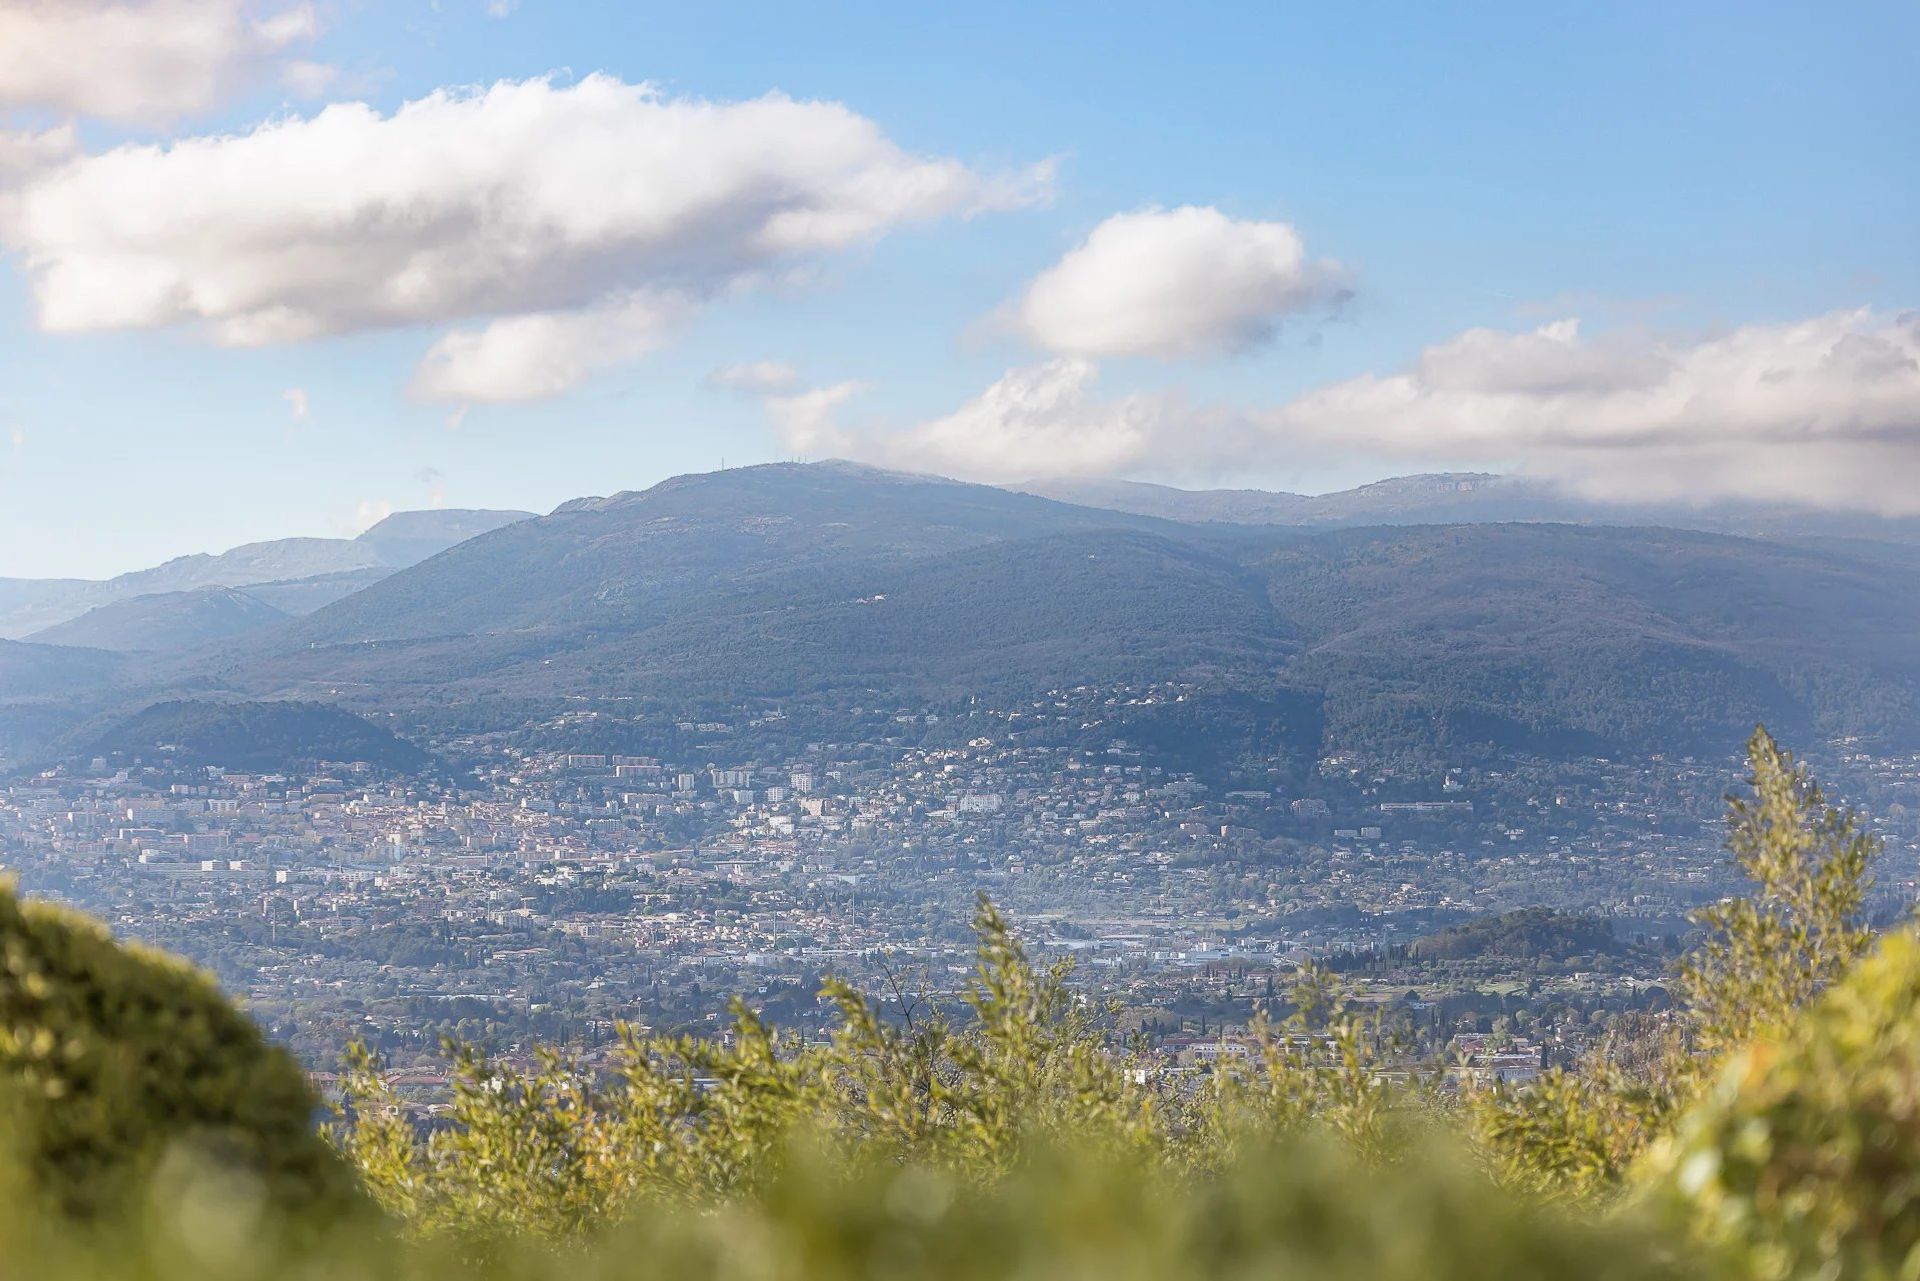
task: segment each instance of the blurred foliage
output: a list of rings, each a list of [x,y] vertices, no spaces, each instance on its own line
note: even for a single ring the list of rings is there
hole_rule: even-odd
[[[988,1281],[1001,1278],[1084,1278],[1102,1281],[1476,1281],[1489,1276],[1554,1277],[1559,1281],[1637,1281],[1700,1276],[1702,1263],[1632,1220],[1596,1220],[1538,1210],[1473,1176],[1462,1154],[1423,1146],[1384,1169],[1354,1158],[1337,1143],[1318,1140],[1250,1153],[1204,1181],[1170,1183],[1154,1165],[1076,1149],[1038,1148],[1001,1178],[980,1182],[942,1166],[843,1156],[800,1140],[785,1150],[779,1172],[752,1194],[736,1195],[698,1212],[654,1202],[589,1236],[561,1243],[523,1237],[488,1242],[352,1231],[293,1246],[261,1226],[249,1203],[218,1184],[177,1184],[158,1197],[148,1217],[125,1231],[77,1235],[0,1210],[0,1277],[53,1281],[136,1278],[142,1281],[261,1281],[308,1277],[339,1281],[612,1281],[616,1278],[667,1277],[680,1281]]]
[[[185,963],[162,953],[116,943],[102,925],[46,903],[22,903],[6,884],[0,884],[0,1096],[37,1189],[49,1200],[79,1215],[115,1211],[144,1184],[168,1152],[186,1149],[260,1179],[263,1194],[279,1204],[307,1207],[343,1201],[352,1194],[351,1174],[312,1133],[319,1102],[293,1057],[267,1044],[255,1025],[229,1003],[210,980]]]
[[[1892,935],[1849,977],[1826,993],[1792,1029],[1777,1029],[1733,1055],[1702,1101],[1683,1118],[1675,1134],[1657,1145],[1637,1174],[1655,1201],[1736,1262],[1743,1274],[1757,1279],[1824,1277],[1905,1278],[1920,1275],[1920,939],[1907,929]]]
[[[612,1079],[598,1080],[557,1054],[544,1053],[529,1070],[489,1060],[456,1046],[451,1122],[418,1141],[372,1058],[361,1051],[352,1060],[346,1104],[352,1120],[331,1134],[383,1206],[429,1233],[566,1235],[642,1201],[701,1202],[757,1192],[781,1171],[782,1156],[799,1133],[827,1152],[934,1166],[979,1183],[1000,1175],[1035,1144],[1071,1145],[1127,1158],[1186,1159],[1192,1153],[1170,1143],[1169,1113],[1187,1106],[1147,1063],[1110,1049],[1110,1014],[1069,991],[1067,963],[1040,969],[1031,962],[998,910],[983,900],[975,917],[979,962],[964,997],[966,1022],[941,1010],[908,1004],[903,1017],[887,1018],[868,996],[843,983],[829,982],[825,994],[839,1004],[842,1024],[827,1044],[806,1044],[781,1033],[737,1002],[731,1032],[718,1039],[649,1036],[627,1028]]]

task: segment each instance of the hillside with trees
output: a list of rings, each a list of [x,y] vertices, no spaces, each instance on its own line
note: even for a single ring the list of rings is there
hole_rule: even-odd
[[[370,716],[464,707],[469,720],[536,722],[582,704],[629,711],[639,702],[671,719],[772,711],[829,725],[876,701],[913,705],[1026,698],[1082,684],[1180,684],[1215,697],[1311,707],[1295,724],[1317,736],[1290,749],[1304,755],[1615,756],[1714,751],[1761,721],[1797,738],[1859,736],[1897,752],[1920,734],[1920,566],[1909,559],[1671,529],[1549,524],[1406,525],[1317,529],[1189,524],[1080,506],[1000,489],[840,464],[773,465],[676,478],[646,491],[569,502],[547,517],[511,521],[371,584],[340,576],[245,590],[248,617],[231,617],[231,594],[142,597],[45,633],[114,647],[157,643],[188,603],[192,636],[245,632],[188,652],[134,654],[118,665],[65,645],[0,652],[0,724],[33,739],[26,699],[51,699],[75,721],[137,699],[342,700]],[[304,616],[255,628],[264,609]]]
[[[261,772],[287,769],[299,764],[363,762],[383,769],[406,771],[419,768],[426,758],[421,749],[364,718],[332,705],[297,701],[229,702],[179,700],[154,704],[122,720],[86,744],[80,754],[119,758],[164,758],[186,766],[217,766]]]
[[[1920,662],[1905,639],[1920,628],[1920,572],[1823,551],[1687,531],[1533,524],[1367,528],[1313,532],[1186,525],[1087,509],[990,488],[834,464],[766,466],[676,479],[643,493],[584,501],[485,535],[230,652],[212,678],[246,695],[305,695],[348,682],[368,707],[402,707],[456,695],[463,701],[652,698],[688,707],[735,700],[826,712],[876,695],[905,701],[1026,693],[1090,682],[1182,682],[1221,692],[1310,698],[1321,704],[1322,752],[1388,750],[1407,745],[1568,755],[1711,749],[1762,721],[1799,735],[1859,734],[1905,744],[1920,721]]]
[[[35,643],[128,652],[182,650],[241,635],[286,619],[288,615],[250,592],[233,588],[211,587],[185,591],[141,595],[99,606],[84,614],[31,635]]]
[[[1478,919],[1417,940],[1410,946],[1413,957],[1419,960],[1471,960],[1494,957],[1516,960],[1559,962],[1580,955],[1618,955],[1627,949],[1604,918],[1543,908],[1529,908]]]

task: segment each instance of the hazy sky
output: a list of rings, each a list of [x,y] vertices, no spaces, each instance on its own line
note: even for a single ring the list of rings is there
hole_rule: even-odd
[[[264,537],[355,532],[384,511],[434,505],[537,508],[729,463],[837,455],[988,480],[1067,472],[1317,490],[1434,467],[1531,470],[1603,495],[1749,497],[1913,513],[1920,504],[1920,13],[1913,4],[1301,5],[1249,4],[651,4],[0,0],[0,575],[101,575]]]

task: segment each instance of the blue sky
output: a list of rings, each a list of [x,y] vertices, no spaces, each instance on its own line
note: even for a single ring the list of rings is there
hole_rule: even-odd
[[[1919,11],[1913,5],[1090,5],[1026,6],[521,4],[496,17],[481,0],[319,6],[299,35],[240,56],[205,104],[105,105],[81,83],[0,81],[0,132],[76,127],[67,155],[10,180],[29,196],[120,145],[250,133],[264,121],[362,100],[383,116],[432,92],[547,76],[563,94],[592,73],[656,87],[661,99],[748,103],[772,92],[840,104],[904,153],[1009,182],[1052,160],[1018,197],[891,216],[841,243],[701,275],[667,319],[554,394],[423,394],[417,368],[440,339],[533,306],[495,300],[236,345],[195,316],[49,322],[37,272],[63,231],[0,216],[0,575],[102,575],[263,537],[352,532],[382,510],[437,505],[548,508],[572,496],[641,487],[680,471],[830,452],[996,480],[1068,468],[1170,481],[1324,489],[1428,467],[1525,468],[1606,494],[1632,495],[1649,476],[1710,495],[1904,511],[1887,469],[1919,461],[1920,405],[1904,362],[1919,348],[1907,310],[1920,304]],[[1250,228],[1290,228],[1313,276],[1284,279],[1214,324],[1219,287],[1195,280],[1197,331],[1106,339],[1013,307],[1115,216],[1190,208],[1211,211],[1194,254]],[[1092,256],[1054,291],[1113,285],[1084,303],[1190,315],[1156,258],[1173,224],[1146,220],[1126,252]],[[771,399],[839,386],[828,426],[784,427]],[[650,291],[685,277],[652,251],[607,288]],[[758,360],[788,367],[751,388],[715,386],[714,371]],[[632,152],[622,143],[572,193],[590,206]],[[133,231],[60,249],[112,265]],[[1784,409],[1755,400],[1784,368],[1805,387]],[[219,235],[249,235],[261,219],[241,191]],[[575,292],[548,313],[598,317],[606,300]],[[1111,281],[1135,266],[1160,294]],[[254,5],[243,20],[260,23],[291,6]],[[135,208],[158,189],[134,183],[123,198]],[[299,225],[278,252],[303,253]]]

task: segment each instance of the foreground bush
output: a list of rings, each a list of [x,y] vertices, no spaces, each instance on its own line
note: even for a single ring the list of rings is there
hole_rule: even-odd
[[[240,1207],[207,1197],[129,1234],[73,1237],[30,1226],[24,1233],[0,1210],[0,1276],[45,1281],[259,1281],[289,1277],[352,1281],[635,1281],[1000,1281],[1005,1278],[1168,1281],[1472,1281],[1495,1277],[1590,1281],[1652,1281],[1702,1275],[1702,1261],[1674,1251],[1636,1223],[1591,1221],[1540,1211],[1499,1191],[1460,1156],[1416,1147],[1387,1171],[1357,1161],[1339,1145],[1311,1142],[1243,1158],[1204,1181],[1170,1183],[1160,1169],[1098,1153],[1039,1149],[984,1185],[943,1168],[843,1159],[830,1151],[796,1149],[763,1187],[694,1212],[660,1203],[564,1245],[517,1237],[477,1253],[452,1240],[338,1235],[315,1246],[284,1250]]]
[[[1877,952],[1819,1001],[1797,1025],[1737,1052],[1702,1103],[1681,1121],[1677,1134],[1654,1149],[1642,1174],[1652,1198],[1708,1243],[1731,1256],[1745,1276],[1764,1279],[1808,1277],[1908,1278],[1920,1275],[1920,938],[1910,929],[1888,937]]]
[[[0,883],[0,1111],[12,1135],[17,1172],[34,1198],[80,1216],[124,1211],[168,1157],[233,1171],[251,1181],[270,1202],[291,1209],[347,1205],[354,1195],[352,1175],[313,1133],[319,1102],[293,1057],[267,1044],[256,1026],[192,966],[162,953],[116,943],[101,924],[47,904],[25,904]]]
[[[1113,1047],[1101,1011],[1067,989],[1067,967],[1034,967],[1000,914],[984,900],[976,918],[979,966],[955,1018],[929,1007],[897,1027],[851,986],[828,984],[843,1021],[829,1044],[808,1044],[769,1025],[741,1004],[726,1038],[655,1037],[626,1028],[613,1073],[596,1078],[554,1053],[525,1068],[488,1060],[468,1047],[456,1047],[453,1099],[445,1125],[421,1139],[365,1054],[354,1056],[347,1100],[351,1120],[333,1135],[381,1204],[425,1234],[566,1236],[655,1202],[703,1205],[759,1191],[780,1175],[785,1154],[799,1135],[844,1162],[880,1160],[945,1169],[977,1182],[996,1178],[1036,1145],[1069,1146],[1123,1160],[1169,1158],[1170,1125],[1185,1102],[1143,1065]]]
[[[1807,769],[1760,728],[1748,742],[1750,796],[1728,798],[1728,850],[1751,884],[1750,893],[1715,904],[1696,915],[1704,939],[1685,960],[1678,978],[1679,1005],[1670,1020],[1633,1045],[1612,1037],[1576,1072],[1556,1069],[1526,1090],[1489,1092],[1469,1100],[1469,1117],[1485,1151],[1508,1185],[1538,1194],[1579,1199],[1618,1192],[1631,1166],[1650,1145],[1669,1134],[1730,1057],[1757,1039],[1781,1036],[1807,1002],[1851,969],[1874,942],[1864,912],[1880,844],[1849,811],[1831,805]]]

